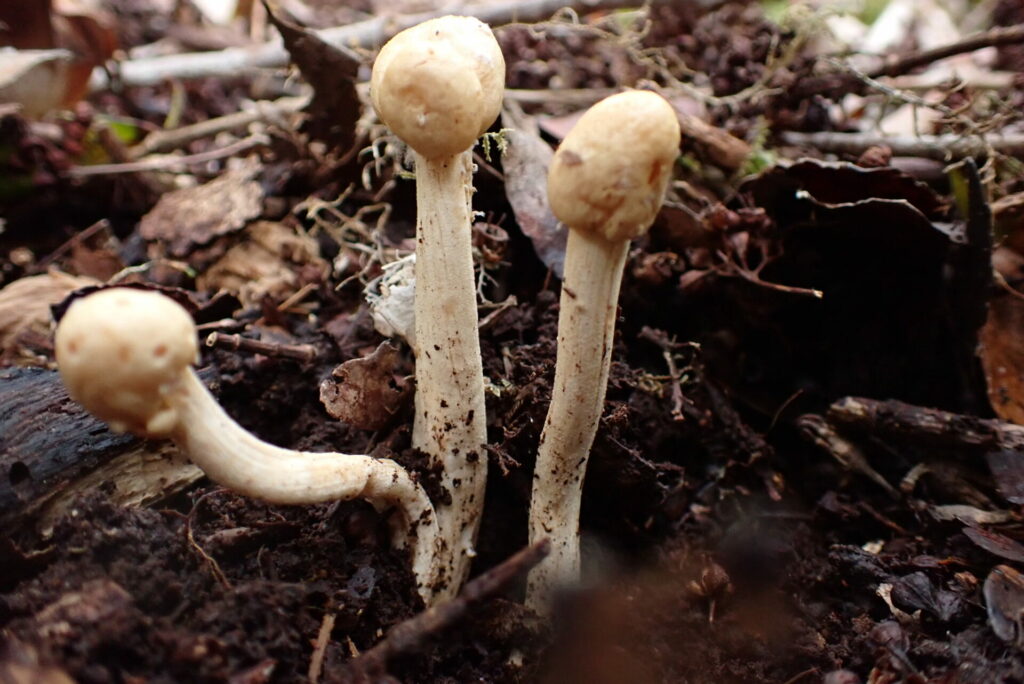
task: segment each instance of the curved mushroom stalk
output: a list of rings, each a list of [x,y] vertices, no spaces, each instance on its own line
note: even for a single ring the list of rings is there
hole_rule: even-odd
[[[680,132],[674,110],[661,96],[648,92],[634,91],[608,97],[586,112],[560,145],[549,170],[548,194],[553,213],[570,228],[560,303],[556,368],[551,402],[541,438],[534,475],[529,522],[530,544],[550,537],[552,552],[528,576],[527,604],[539,613],[547,612],[551,593],[558,585],[578,582],[580,567],[578,524],[584,474],[603,408],[611,360],[618,294],[630,240],[646,232],[660,208],[679,146]]]
[[[475,18],[450,16],[430,20],[397,34],[381,50],[373,67],[370,90],[374,106],[381,120],[414,151],[417,201],[415,312],[416,394],[412,443],[442,469],[450,501],[437,507],[440,541],[437,562],[443,596],[454,596],[468,574],[483,506],[487,466],[485,400],[471,244],[472,146],[497,117],[502,101],[505,67],[502,53],[489,27]]]
[[[192,370],[188,369],[168,395],[169,404],[177,411],[178,421],[170,434],[171,438],[210,479],[233,491],[275,504],[305,504],[358,499],[366,500],[381,512],[393,508],[399,515],[391,523],[393,543],[410,551],[413,571],[426,601],[435,582],[432,569],[437,530],[432,504],[423,489],[402,466],[389,459],[378,459],[365,455],[295,451],[268,444],[243,429],[221,407]]]
[[[147,438],[171,438],[210,479],[237,492],[272,503],[305,504],[362,498],[381,510],[394,508],[401,515],[392,524],[394,543],[408,548],[420,595],[430,604],[437,584],[433,557],[437,542],[437,524],[429,498],[407,471],[393,461],[361,455],[299,452],[270,445],[244,430],[224,412],[190,367],[197,355],[196,331],[190,315],[174,301],[156,292],[116,287],[93,294],[74,302],[59,324],[54,342],[59,369],[70,396],[117,431],[128,431]]]

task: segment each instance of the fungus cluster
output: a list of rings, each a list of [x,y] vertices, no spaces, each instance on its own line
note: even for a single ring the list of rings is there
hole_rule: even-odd
[[[362,455],[295,452],[263,443],[233,422],[210,395],[190,367],[197,357],[196,332],[188,313],[170,299],[156,293],[120,288],[89,295],[73,303],[58,328],[55,345],[59,369],[72,397],[114,429],[174,440],[212,480],[242,493],[274,503],[301,504],[361,497],[381,509],[397,509],[400,519],[394,526],[396,542],[409,547],[420,594],[428,604],[455,594],[468,573],[477,534],[486,481],[486,422],[471,245],[472,145],[498,115],[503,95],[504,59],[489,26],[471,17],[442,17],[397,33],[381,50],[372,73],[372,98],[379,115],[414,151],[417,182],[417,258],[415,300],[416,393],[413,446],[426,453],[441,470],[449,497],[436,510],[415,478],[394,462]]]
[[[363,498],[380,510],[398,511],[392,520],[395,543],[408,548],[419,592],[428,605],[454,594],[467,576],[481,516],[487,468],[484,390],[471,242],[472,146],[498,116],[503,96],[504,59],[489,27],[472,17],[442,17],[400,32],[381,49],[371,76],[371,97],[379,117],[411,148],[415,165],[417,210],[414,311],[416,382],[413,446],[429,456],[448,492],[444,502],[432,503],[414,477],[395,462],[363,455],[297,452],[272,446],[247,433],[222,410],[191,368],[197,357],[196,329],[188,313],[167,296],[127,287],[103,290],[74,301],[58,326],[55,347],[59,371],[72,397],[114,429],[152,438],[172,438],[211,479],[238,492],[274,503],[295,504]],[[585,113],[554,156],[547,184],[553,213],[570,228],[561,300],[555,382],[535,469],[529,524],[530,543],[550,537],[553,555],[529,575],[528,604],[544,613],[552,588],[579,576],[578,520],[583,477],[603,406],[611,356],[618,292],[630,240],[646,232],[661,205],[679,144],[679,127],[670,104],[651,92],[629,92],[607,98]]]

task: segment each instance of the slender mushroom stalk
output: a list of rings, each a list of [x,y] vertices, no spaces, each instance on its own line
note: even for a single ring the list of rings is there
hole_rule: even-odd
[[[560,306],[556,368],[551,402],[543,430],[534,476],[529,523],[530,544],[550,537],[553,551],[528,577],[527,604],[539,612],[546,612],[552,590],[558,585],[579,580],[579,512],[585,469],[602,411],[610,366],[619,288],[630,240],[646,232],[661,206],[679,146],[680,130],[673,108],[661,97],[651,92],[633,91],[608,97],[587,111],[565,138],[553,158],[548,177],[548,199],[555,216],[570,229],[566,253]]]
[[[429,605],[433,600],[433,567],[437,528],[431,503],[423,489],[396,462],[362,455],[298,452],[273,446],[248,433],[226,414],[190,367],[198,355],[196,328],[189,314],[173,300],[157,292],[117,287],[91,294],[73,303],[56,329],[55,348],[59,371],[71,397],[116,431],[127,431],[146,438],[171,438],[211,480],[245,495],[278,504],[303,504],[362,498],[381,510],[395,508],[402,519],[392,522],[395,544],[409,548],[420,594]]]
[[[468,574],[483,506],[487,461],[484,389],[471,244],[472,146],[498,116],[502,99],[505,67],[502,53],[489,27],[475,18],[449,16],[427,21],[397,34],[381,49],[373,68],[371,83],[372,102],[381,120],[414,151],[417,205],[415,311],[416,396],[412,443],[442,469],[450,500],[437,506],[441,543],[438,549],[442,595],[453,596]]]

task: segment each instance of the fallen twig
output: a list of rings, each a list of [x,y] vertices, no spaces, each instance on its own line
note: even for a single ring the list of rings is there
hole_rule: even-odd
[[[675,361],[675,353],[687,343],[677,343],[674,337],[670,338],[665,332],[644,325],[637,337],[652,343],[660,348],[669,373],[668,377],[671,382],[671,392],[672,404],[671,415],[675,421],[685,421],[684,408],[685,400],[681,385],[682,374]]]
[[[71,238],[63,243],[45,257],[41,259],[32,267],[31,272],[36,273],[42,273],[47,271],[50,265],[63,256],[77,247],[84,244],[98,233],[105,231],[110,231],[111,225],[108,219],[101,219],[90,226],[79,232],[74,234]]]
[[[324,614],[318,634],[313,654],[312,654],[308,671],[308,677],[310,684],[317,684],[321,675],[326,648],[330,641],[330,637],[336,620],[336,613],[332,612],[328,612]]]
[[[220,567],[216,560],[203,549],[195,539],[193,524],[199,507],[206,498],[221,491],[220,489],[213,489],[200,496],[194,503],[192,508],[186,517],[184,527],[187,543],[196,553],[207,566],[216,580],[221,584],[224,589],[230,590],[232,586],[226,575]]]
[[[950,161],[967,157],[986,158],[991,151],[1017,158],[1024,158],[1024,135],[1008,135],[962,136],[950,134],[945,135],[899,136],[890,137],[865,133],[818,132],[814,133],[782,132],[778,134],[779,141],[787,145],[813,147],[823,152],[859,155],[870,147],[885,146],[891,149],[894,156],[920,157],[943,161]]]
[[[930,49],[899,56],[888,56],[880,66],[868,72],[868,76],[872,78],[899,76],[919,67],[950,57],[986,48],[1024,43],[1024,24],[1007,27],[999,27],[973,35],[956,42]]]
[[[457,597],[449,601],[442,602],[406,621],[395,625],[379,643],[350,661],[341,675],[341,680],[356,683],[376,681],[375,676],[382,672],[387,661],[394,656],[413,651],[429,636],[438,632],[460,619],[476,604],[493,596],[502,590],[514,579],[528,572],[550,553],[550,542],[545,539],[516,553],[500,564],[467,583]]]
[[[133,162],[76,166],[67,171],[68,176],[78,178],[94,176],[168,170],[192,164],[200,164],[215,160],[231,157],[258,147],[264,147],[270,144],[270,138],[262,134],[256,134],[219,148],[192,155],[180,156],[162,156],[148,158]]]
[[[578,89],[506,89],[504,96],[506,102],[511,101],[521,104],[540,105],[565,105],[579,107],[588,107],[609,96],[621,91],[619,88],[580,88]]]
[[[998,450],[1024,450],[1024,427],[999,420],[978,418],[904,403],[896,400],[881,401],[867,398],[848,397],[831,404],[827,416],[831,423],[885,437],[901,436],[943,447],[958,447],[985,451]]]
[[[282,114],[299,111],[308,103],[308,97],[284,97],[271,102],[262,101],[254,102],[249,109],[174,129],[160,130],[151,133],[140,143],[129,149],[129,155],[134,161],[149,154],[176,150],[196,140],[216,135],[220,133],[243,128],[255,122],[273,118]]]
[[[839,463],[846,468],[863,474],[881,487],[894,498],[899,496],[897,490],[882,476],[872,467],[863,453],[856,445],[839,435],[827,421],[819,415],[809,414],[797,418],[796,425],[804,437],[832,456]]]
[[[315,346],[307,344],[301,344],[295,345],[267,342],[243,337],[236,334],[226,334],[218,332],[212,332],[206,338],[205,342],[206,346],[234,351],[241,351],[260,354],[269,357],[278,357],[289,358],[307,362],[314,360],[318,353]]]
[[[546,19],[565,7],[587,12],[642,5],[641,0],[507,0],[502,2],[455,4],[445,3],[443,9],[418,14],[399,16],[382,16],[344,26],[314,32],[323,40],[335,46],[374,48],[399,31],[438,16],[449,14],[472,16],[492,25],[514,22],[531,22]],[[280,39],[253,47],[236,47],[214,52],[188,53],[125,61],[119,64],[119,83],[129,87],[152,85],[167,79],[185,79],[236,74],[258,68],[282,67],[288,63],[289,57]],[[98,67],[92,74],[90,88],[95,91],[107,88],[110,82],[106,72]],[[710,7],[720,4],[720,0],[692,0],[693,4]],[[647,0],[649,5],[667,4],[673,0]]]
[[[889,84],[894,88],[909,89],[935,86],[926,74],[906,75],[915,69],[947,58],[989,47],[1024,43],[1024,24],[1008,27],[1000,27],[976,34],[943,46],[898,56],[878,56],[877,66],[861,72],[847,62],[843,63],[843,69],[834,73],[802,79],[789,90],[790,96],[807,96],[828,91],[834,99],[840,93],[862,93],[869,89],[877,87],[877,79],[888,77],[896,79]],[[985,72],[980,77],[989,79],[977,87],[1005,87],[1007,75],[1003,72]],[[948,77],[944,75],[940,78],[944,80]]]
[[[1020,455],[1024,449],[1024,426],[993,419],[985,419],[907,404],[896,400],[883,401],[853,397],[848,397],[831,404],[827,415],[829,423],[855,433],[862,433],[890,440],[907,442],[919,447],[959,450],[983,455],[987,462],[997,488],[1004,498],[1014,503],[1024,503],[1024,472]]]

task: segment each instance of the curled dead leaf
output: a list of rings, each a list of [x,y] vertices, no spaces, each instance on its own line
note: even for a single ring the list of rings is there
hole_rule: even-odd
[[[358,55],[348,49],[328,43],[311,31],[288,21],[268,3],[268,17],[280,33],[291,58],[315,92],[306,110],[308,117],[302,129],[314,138],[325,142],[341,153],[348,151],[356,137],[356,124],[362,111],[356,87],[358,71],[362,61]]]
[[[547,173],[553,154],[551,147],[540,138],[536,121],[521,112],[507,109],[503,114],[503,121],[512,129],[505,134],[508,145],[502,159],[506,194],[519,226],[531,241],[535,252],[545,266],[549,268],[560,278],[562,274],[566,243],[568,232],[560,227],[547,202]]]
[[[364,291],[375,330],[382,335],[389,337],[401,337],[416,349],[414,300],[415,292],[415,253],[408,256],[385,265],[382,276],[370,282]]]
[[[64,93],[71,68],[72,54],[65,50],[17,50],[5,49],[0,51],[0,103],[11,103],[19,105],[21,113],[30,118],[37,118],[58,107],[64,102]]]
[[[49,340],[51,321],[50,306],[61,302],[69,293],[80,288],[98,284],[95,279],[79,277],[56,271],[45,274],[21,278],[0,289],[0,356],[4,357],[16,354],[24,341],[35,340]]]
[[[369,357],[348,360],[332,371],[332,378],[326,379],[320,384],[320,399],[331,416],[357,428],[367,430],[379,430],[385,428],[392,420],[411,390],[411,385],[405,377],[396,375],[399,359],[398,348],[385,340]]]
[[[979,333],[979,352],[986,379],[988,397],[993,410],[1001,419],[1019,424],[1024,424],[1024,347],[1020,343],[1024,330],[1024,301],[1008,293],[993,298],[990,302],[987,319]]]
[[[1004,641],[1015,644],[1018,648],[1024,645],[1024,627],[1021,622],[1024,618],[1024,575],[1008,565],[998,565],[990,572],[983,585],[983,592],[990,625],[994,633]]]
[[[40,1],[0,3],[0,46],[9,46],[16,49],[0,51],[0,102],[13,102],[21,105],[23,115],[36,119],[53,110],[72,106],[86,95],[92,70],[112,56],[117,47],[113,20],[98,4],[77,0]]]

